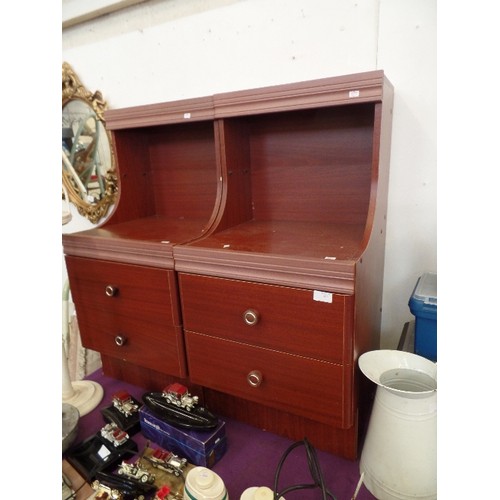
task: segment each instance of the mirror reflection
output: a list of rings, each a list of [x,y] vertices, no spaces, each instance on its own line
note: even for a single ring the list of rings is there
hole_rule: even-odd
[[[104,126],[90,106],[85,102],[78,100],[72,100],[64,106],[62,116],[62,155],[64,167],[68,172],[75,189],[81,199],[90,203],[94,203],[103,199],[106,193],[106,176],[111,167],[111,150]]]
[[[117,190],[117,180],[111,143],[111,137],[105,127],[103,115],[106,104],[99,91],[91,93],[84,88],[68,64],[64,62],[63,67],[62,130],[62,162],[63,184],[66,188],[71,202],[75,204],[80,214],[88,218],[91,222],[96,223],[104,216],[115,201]]]

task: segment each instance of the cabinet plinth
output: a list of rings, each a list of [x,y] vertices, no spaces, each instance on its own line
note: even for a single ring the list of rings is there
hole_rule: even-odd
[[[379,346],[393,88],[381,70],[351,75],[106,112],[107,125],[113,134],[121,191],[112,215],[101,227],[62,237],[83,344],[102,352],[104,370],[149,388],[154,374],[180,378],[199,386],[208,408],[297,440],[307,436],[316,447],[356,459],[363,420],[362,408],[367,391],[359,391],[358,355]],[[97,296],[104,279],[114,286],[120,279],[130,295],[115,297]]]

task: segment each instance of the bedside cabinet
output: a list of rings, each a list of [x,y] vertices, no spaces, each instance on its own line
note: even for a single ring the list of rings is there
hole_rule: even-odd
[[[203,98],[107,111],[105,117],[114,137],[121,192],[115,211],[103,227],[63,238],[77,314],[83,319],[82,340],[105,353],[106,367],[116,377],[144,377],[140,385],[152,385],[156,372],[181,377],[201,388],[205,402],[213,411],[298,440],[306,436],[318,448],[356,459],[370,395],[363,388],[357,365],[359,354],[379,347],[393,89],[382,70],[215,95]],[[104,283],[113,285],[123,275],[123,290],[135,282],[137,269],[145,270],[134,307],[96,297]],[[107,334],[92,332],[92,309],[106,307],[101,319]],[[86,283],[87,269],[100,268],[101,283]],[[123,346],[113,345],[122,330],[131,341]],[[154,353],[144,352],[149,342]]]
[[[63,235],[63,245],[72,295],[74,300],[83,345],[101,352],[105,374],[153,390],[160,390],[168,383],[182,377],[188,385],[185,353],[176,274],[174,269],[173,246],[202,236],[217,206],[218,184],[212,102],[212,98],[185,100],[177,105],[142,107],[110,112],[106,126],[111,130],[119,180],[119,193],[117,203],[109,219],[100,227],[77,233]],[[192,119],[184,123],[183,109],[190,109]]]

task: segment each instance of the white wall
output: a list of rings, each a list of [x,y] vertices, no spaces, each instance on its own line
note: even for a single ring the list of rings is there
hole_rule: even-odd
[[[418,277],[424,272],[437,270],[436,206],[436,0],[307,0],[151,0],[64,30],[62,37],[62,61],[69,62],[88,90],[101,90],[110,108],[117,108],[213,94],[222,92],[373,70],[383,69],[395,88],[383,306],[382,347],[395,347],[404,322],[413,318],[408,307],[408,300]],[[72,231],[84,228],[77,217],[62,230]]]

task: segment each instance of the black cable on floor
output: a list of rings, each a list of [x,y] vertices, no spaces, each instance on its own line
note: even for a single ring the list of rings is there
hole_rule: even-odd
[[[274,484],[274,500],[278,500],[286,494],[292,491],[303,489],[309,489],[320,488],[322,493],[323,500],[325,500],[329,497],[335,500],[337,499],[327,487],[326,487],[321,469],[319,463],[316,450],[306,438],[293,444],[284,453],[277,467]],[[314,482],[310,484],[301,484],[289,486],[280,492],[278,490],[279,477],[284,463],[289,454],[296,448],[303,445],[305,448],[310,474]]]

